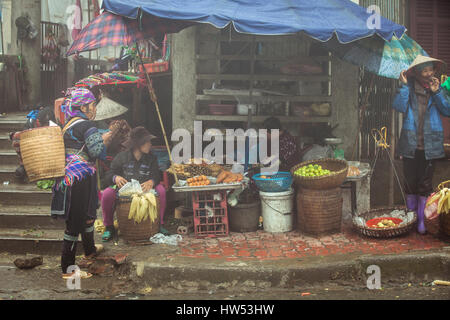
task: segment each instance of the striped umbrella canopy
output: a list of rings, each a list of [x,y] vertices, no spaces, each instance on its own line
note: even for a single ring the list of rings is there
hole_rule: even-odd
[[[131,45],[138,41],[145,40],[157,35],[176,32],[192,24],[191,22],[171,21],[155,17],[142,21],[140,27],[136,19],[129,19],[125,17],[116,15],[109,12],[104,12],[98,16],[85,27],[81,31],[70,47],[66,55],[69,56],[78,53],[97,49],[102,47],[113,46]]]

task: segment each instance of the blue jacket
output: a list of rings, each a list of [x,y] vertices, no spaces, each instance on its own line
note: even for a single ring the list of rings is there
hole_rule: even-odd
[[[441,119],[439,113],[450,118],[450,102],[447,94],[441,87],[436,93],[432,93],[428,103],[427,111],[425,115],[424,126],[424,135],[425,157],[427,160],[443,158],[445,156],[443,144],[443,128]],[[413,83],[409,82],[408,85],[401,87],[393,102],[393,108],[398,111],[405,114],[401,133],[399,141],[399,154],[404,157],[409,158],[414,158],[417,145],[417,134],[416,134],[418,119],[418,106],[417,97],[414,91]]]

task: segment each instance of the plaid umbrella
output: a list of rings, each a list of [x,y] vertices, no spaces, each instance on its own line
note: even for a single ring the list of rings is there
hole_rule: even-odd
[[[137,20],[130,19],[107,12],[104,12],[93,20],[84,28],[81,31],[66,54],[68,56],[73,54],[96,49],[103,47],[112,46],[131,45],[138,41],[145,40],[157,35],[176,32],[193,23],[174,21],[151,16],[143,22],[142,28],[139,28]]]

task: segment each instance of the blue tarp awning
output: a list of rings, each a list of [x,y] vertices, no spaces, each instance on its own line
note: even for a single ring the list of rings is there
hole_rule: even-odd
[[[323,42],[330,40],[335,33],[340,43],[347,43],[378,34],[384,41],[390,41],[394,34],[399,40],[407,29],[403,26],[395,23],[381,16],[379,29],[368,28],[368,21],[373,21],[373,13],[349,0],[278,0],[274,1],[264,0],[196,0],[192,1],[182,0],[103,0],[103,10],[130,18],[137,19],[141,12],[165,19],[168,24],[172,20],[177,20],[211,24],[218,28],[223,28],[232,23],[237,32],[261,35],[275,35],[292,34],[303,32],[313,38]]]

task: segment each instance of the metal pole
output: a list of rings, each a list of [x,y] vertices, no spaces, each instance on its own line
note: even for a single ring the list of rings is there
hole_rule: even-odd
[[[6,55],[5,54],[4,40],[3,35],[3,27],[2,18],[0,15],[0,19],[1,35],[1,40],[2,52],[2,56]],[[1,3],[0,5],[1,7]]]

